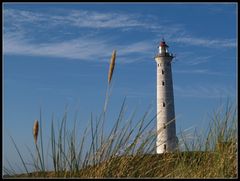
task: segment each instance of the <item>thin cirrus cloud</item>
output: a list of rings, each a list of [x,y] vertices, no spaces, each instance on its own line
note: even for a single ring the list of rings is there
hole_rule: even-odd
[[[196,58],[196,55],[194,56],[195,55],[191,55],[191,57],[195,56],[194,57],[195,58],[189,59],[183,59],[185,64],[193,66],[201,64],[204,64],[214,60],[213,57],[213,55],[209,56],[197,56]]]
[[[206,55],[206,56],[199,54],[196,53],[198,52],[189,51],[186,51],[182,52],[178,52],[180,53],[176,55],[175,60],[177,62],[179,61],[184,64],[190,66],[197,66],[201,64],[204,64],[215,61],[216,58],[214,57],[217,56],[212,54],[210,55]]]
[[[179,43],[181,43],[189,45],[201,46],[211,48],[232,48],[236,47],[236,40],[234,39],[214,40],[202,38],[190,37],[187,36],[185,37],[176,38],[172,41]]]
[[[227,76],[227,75],[221,72],[217,72],[207,69],[192,69],[184,70],[180,69],[182,70],[174,70],[173,72],[177,74],[196,74],[211,75],[218,75],[216,76],[220,75],[224,75]]]
[[[76,37],[69,40],[63,40],[56,42],[48,42],[48,41],[41,43],[33,41],[38,37],[34,33],[35,28],[47,32],[49,27],[43,24],[51,26],[55,28],[59,25],[71,26],[80,28],[119,28],[141,26],[142,24],[130,16],[113,13],[101,13],[85,11],[70,11],[70,13],[64,16],[62,15],[57,15],[43,14],[27,11],[8,9],[4,11],[5,21],[4,46],[4,53],[9,54],[18,54],[36,56],[58,57],[74,59],[90,60],[94,60],[93,56],[99,59],[102,59],[108,56],[109,52],[114,48],[120,49],[119,56],[125,56],[140,52],[149,52],[152,44],[148,41],[140,41],[127,44],[118,45],[110,38],[100,38],[98,35],[87,37],[92,31],[83,37]],[[26,27],[31,25],[32,26],[30,30]]]
[[[133,14],[109,13],[100,13],[95,11],[77,10],[68,11],[68,12],[64,11],[60,11],[59,16],[56,10],[55,14],[41,13],[21,10],[9,9],[4,10],[4,16],[7,21],[10,21],[15,24],[28,23],[33,23],[36,25],[40,22],[39,26],[41,26],[45,23],[51,26],[63,25],[68,25],[73,27],[86,28],[119,28],[140,27],[138,26],[144,27],[146,24],[142,22],[138,21],[138,16]]]
[[[114,46],[114,44],[108,40],[99,39],[95,38],[85,38],[81,37],[76,39],[70,40],[66,40],[62,42],[54,43],[33,43],[26,39],[20,35],[15,36],[10,34],[11,35],[5,35],[4,41],[4,45],[3,49],[5,54],[15,54],[36,56],[59,57],[63,58],[78,59],[93,61],[96,61],[97,58],[99,62],[100,61],[109,61],[105,57],[109,57],[111,53],[114,48],[121,51],[117,54],[121,57],[125,57],[132,54],[142,52],[149,52],[151,46],[150,42],[140,42],[134,43],[127,45],[120,45]],[[128,63],[125,60],[124,63]],[[147,55],[150,53],[146,53]]]
[[[180,97],[186,97],[205,98],[218,98],[216,99],[223,98],[229,98],[235,96],[235,89],[234,91],[233,87],[229,87],[217,85],[200,85],[184,86],[186,87],[182,86],[175,85],[174,87],[174,91],[177,96]]]
[[[9,35],[6,35],[4,39],[4,48],[3,46],[4,53],[9,54],[17,54],[28,55],[37,56],[58,57],[74,59],[92,59],[92,57],[101,55],[103,54],[99,52],[105,52],[104,50],[108,49],[105,44],[102,40],[95,40],[97,39],[92,40],[88,39],[80,38],[72,40],[68,40],[58,43],[32,43],[27,40],[28,39],[21,38],[21,36],[17,37]]]
[[[141,53],[141,56],[150,57],[149,51],[153,48],[153,44],[151,40],[135,40],[135,42],[126,44],[118,45],[115,39],[99,37],[97,33],[89,38],[81,36],[73,37],[70,39],[64,39],[57,41],[49,42],[48,40],[41,42],[34,42],[34,40],[38,39],[38,34],[35,33],[35,30],[41,31],[46,34],[50,33],[50,37],[60,36],[57,33],[49,32],[49,27],[54,30],[63,29],[58,26],[70,27],[74,27],[81,31],[84,28],[89,28],[88,33],[94,32],[100,29],[103,31],[109,29],[116,29],[123,30],[122,33],[126,30],[137,31],[140,29],[157,35],[160,29],[165,32],[172,32],[168,38],[173,42],[189,45],[208,47],[222,47],[231,48],[236,46],[236,42],[232,39],[224,40],[225,44],[221,44],[222,40],[211,40],[200,38],[190,37],[187,33],[183,26],[179,25],[162,26],[161,24],[147,21],[145,21],[142,15],[110,12],[102,13],[96,11],[76,10],[65,11],[63,10],[59,10],[53,13],[43,13],[24,10],[8,9],[4,9],[4,53],[9,54],[17,54],[37,56],[60,57],[73,59],[92,60],[96,56],[101,59],[106,58],[112,50],[114,48],[119,49],[120,56],[127,56],[136,53]],[[117,33],[113,36],[121,38],[125,34]],[[180,33],[182,37],[178,37]]]
[[[69,23],[78,27],[100,28],[111,28],[138,27],[142,26],[141,27],[145,26],[145,24],[138,21],[134,15],[127,15],[116,13],[102,13],[86,11],[72,11],[71,13],[67,18],[69,21]]]
[[[211,61],[212,56],[205,56],[201,57],[198,57],[194,59],[193,59],[187,63],[190,65],[197,65],[209,62],[210,61]]]

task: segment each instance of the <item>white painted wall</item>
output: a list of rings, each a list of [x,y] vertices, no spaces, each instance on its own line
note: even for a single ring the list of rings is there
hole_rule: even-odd
[[[157,129],[158,133],[157,138],[157,154],[161,153],[174,151],[177,147],[176,129],[175,122],[175,121],[174,98],[172,77],[171,64],[173,57],[169,56],[165,56],[159,55],[155,57],[155,60],[157,64],[157,119]],[[163,103],[165,103],[165,107],[164,108]],[[164,129],[164,125],[165,123],[166,127]],[[164,86],[163,84],[164,81]]]

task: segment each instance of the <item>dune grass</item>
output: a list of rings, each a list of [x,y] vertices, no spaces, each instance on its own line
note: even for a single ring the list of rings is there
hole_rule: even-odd
[[[22,165],[26,172],[22,174],[18,174],[14,171],[13,166],[9,163],[8,168],[4,167],[5,177],[44,177],[49,178],[54,177],[67,178],[65,177],[90,178],[116,178],[120,177],[127,178],[145,177],[150,178],[232,178],[237,177],[237,118],[236,107],[232,104],[227,103],[226,106],[212,113],[211,123],[205,134],[200,134],[196,132],[195,139],[191,142],[184,136],[183,132],[179,133],[179,149],[173,153],[156,154],[156,114],[151,117],[149,109],[144,113],[139,120],[134,121],[135,115],[135,111],[129,119],[125,119],[126,105],[126,100],[124,99],[116,120],[111,120],[114,124],[109,132],[104,131],[104,124],[106,121],[106,112],[111,86],[111,82],[108,77],[107,93],[102,114],[95,120],[91,114],[88,125],[82,132],[81,137],[77,134],[76,125],[77,121],[74,119],[74,125],[72,130],[67,130],[67,122],[68,114],[66,110],[60,123],[60,127],[56,129],[54,117],[52,117],[50,132],[50,141],[51,155],[44,154],[43,141],[42,118],[42,114],[40,109],[39,136],[39,142],[34,136],[35,144],[34,152],[28,148],[32,161],[30,164],[26,162],[13,138],[11,137],[12,141],[21,161]],[[52,162],[53,168],[48,170],[45,164],[47,160]],[[114,51],[112,56],[114,56],[114,64],[110,68],[110,72],[114,70],[116,51]]]
[[[40,131],[40,148],[36,145],[37,152],[39,163],[32,155],[35,172],[30,172],[29,167],[26,163],[16,144],[13,139],[14,145],[25,169],[27,173],[20,175],[15,175],[9,170],[5,168],[9,175],[14,176],[27,177],[70,177],[93,178],[107,178],[126,177],[130,178],[141,177],[176,178],[232,178],[237,177],[237,118],[236,109],[232,106],[228,105],[214,113],[207,133],[202,140],[203,135],[195,135],[196,139],[192,142],[188,142],[187,138],[179,134],[180,141],[179,144],[184,145],[178,151],[171,153],[155,154],[156,146],[156,131],[154,127],[151,123],[156,121],[156,116],[148,118],[149,111],[146,111],[140,120],[134,125],[132,125],[134,114],[127,122],[124,118],[124,114],[125,100],[123,101],[117,120],[109,133],[102,136],[101,125],[101,117],[94,123],[92,116],[89,122],[89,126],[84,131],[83,135],[79,140],[76,134],[76,124],[70,132],[65,130],[66,128],[67,113],[64,114],[59,130],[56,131],[52,119],[51,134],[51,156],[47,158],[43,158],[44,154],[42,148],[42,132]],[[46,170],[43,160],[51,159],[53,164],[53,170]],[[90,146],[85,142],[86,138],[90,138]],[[40,130],[42,125],[40,121]]]

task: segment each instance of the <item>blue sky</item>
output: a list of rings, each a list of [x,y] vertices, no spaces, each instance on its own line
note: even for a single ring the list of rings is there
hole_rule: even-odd
[[[124,98],[126,95],[127,115],[137,109],[137,117],[141,117],[151,104],[154,115],[156,104],[156,68],[154,57],[157,52],[159,43],[163,36],[169,46],[169,50],[176,55],[172,68],[173,75],[177,132],[190,128],[205,129],[209,122],[209,115],[227,99],[236,101],[237,29],[236,19],[237,15],[237,7],[235,3],[100,3],[5,3],[3,6],[3,74],[4,95],[3,111],[4,160],[8,159],[17,162],[18,157],[9,138],[10,134],[24,153],[25,145],[33,145],[32,128],[35,119],[39,119],[39,110],[42,106],[45,135],[46,139],[49,137],[52,112],[58,121],[62,118],[66,104],[71,118],[78,110],[80,130],[85,126],[92,112],[95,117],[99,115],[103,107],[107,83],[108,65],[113,49],[117,50],[116,66],[113,78],[113,88],[109,106],[109,120],[115,120]],[[113,123],[109,121],[107,128],[111,127]]]

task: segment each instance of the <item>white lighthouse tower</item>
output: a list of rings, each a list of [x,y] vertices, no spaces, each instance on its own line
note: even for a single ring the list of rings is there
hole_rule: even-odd
[[[159,46],[159,51],[155,58],[155,60],[157,64],[157,140],[156,144],[157,148],[157,152],[158,154],[166,152],[170,152],[176,150],[177,146],[176,128],[175,123],[174,97],[173,90],[173,83],[172,78],[171,63],[174,56],[168,52],[168,45],[164,42],[166,41],[162,40]]]

